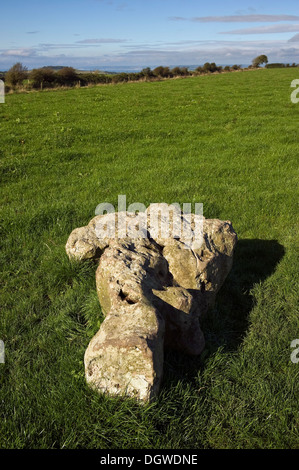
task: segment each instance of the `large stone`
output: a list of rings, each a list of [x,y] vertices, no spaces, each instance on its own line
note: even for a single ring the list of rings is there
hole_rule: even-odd
[[[150,223],[154,219],[163,222],[159,207],[155,206],[151,212],[147,210],[142,219],[125,213],[100,215],[93,218],[87,226],[76,229],[72,232],[66,245],[67,254],[71,258],[83,259],[100,258],[96,274],[97,293],[105,318],[98,332],[92,339],[86,351],[84,359],[87,383],[100,392],[112,394],[126,394],[146,401],[157,395],[162,378],[164,348],[174,349],[190,355],[200,355],[206,342],[200,327],[200,318],[208,311],[231,268],[234,248],[238,238],[229,221],[202,218],[202,236],[198,237],[195,231],[196,218],[185,220],[183,214],[175,208],[170,218],[173,231],[167,234]],[[186,235],[178,231],[182,221],[194,229]],[[127,215],[125,228],[120,222],[124,220]],[[169,206],[162,205],[167,211]]]
[[[148,239],[134,242],[112,242],[101,257],[96,273],[97,292],[103,311],[106,316],[99,331],[91,341],[85,353],[86,381],[98,390],[115,394],[124,392],[139,399],[148,400],[158,392],[163,370],[163,340],[165,328],[165,321],[163,316],[151,301],[152,289],[161,289],[162,285],[157,273],[163,270],[167,273],[166,262],[160,252]]]

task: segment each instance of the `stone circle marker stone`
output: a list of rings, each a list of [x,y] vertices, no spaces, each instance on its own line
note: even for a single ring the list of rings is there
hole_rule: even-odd
[[[91,340],[85,353],[84,360],[86,381],[95,390],[112,395],[127,395],[147,402],[158,394],[163,372],[164,349],[173,349],[189,355],[200,355],[204,348],[205,340],[199,322],[213,304],[217,293],[223,284],[232,266],[234,249],[237,242],[237,236],[230,221],[202,218],[202,236],[200,244],[178,237],[167,236],[147,229],[143,237],[136,236],[136,218],[131,214],[118,212],[95,216],[87,226],[74,229],[70,235],[66,244],[66,252],[69,257],[81,260],[94,258],[99,260],[96,275],[97,294],[105,318],[99,330]],[[126,237],[119,237],[117,229],[111,238],[111,223],[115,223],[126,214]],[[161,210],[154,207],[149,212],[150,205],[145,215],[146,222],[154,215],[161,215]],[[176,212],[178,222],[183,221],[184,213]],[[99,232],[99,227],[109,230]],[[169,205],[161,205],[168,211]],[[188,223],[192,226],[192,219]]]

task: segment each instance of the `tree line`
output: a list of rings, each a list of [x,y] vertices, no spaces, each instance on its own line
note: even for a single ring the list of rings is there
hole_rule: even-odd
[[[218,66],[214,63],[206,63],[202,66],[198,67],[192,72],[186,67],[178,67],[170,68],[166,66],[159,66],[153,69],[149,67],[143,69],[139,72],[125,73],[126,72],[112,74],[97,72],[89,72],[77,71],[71,67],[63,67],[58,70],[56,70],[51,67],[44,67],[38,68],[28,71],[28,69],[20,63],[15,63],[4,75],[4,79],[6,86],[13,88],[13,89],[22,86],[29,89],[34,89],[53,88],[61,86],[66,86],[70,87],[78,85],[82,86],[144,80],[150,80],[180,77],[186,77],[194,75],[219,72],[223,71],[240,70],[242,66],[236,65],[229,67],[224,67]]]
[[[154,80],[181,77],[195,76],[203,74],[210,74],[243,70],[241,66],[236,64],[232,66],[218,66],[214,63],[207,62],[202,66],[197,67],[195,70],[191,71],[186,67],[178,67],[170,68],[166,66],[159,66],[153,69],[146,67],[139,72],[110,74],[96,71],[94,72],[88,72],[78,71],[71,67],[62,67],[57,70],[51,67],[44,67],[38,68],[28,71],[27,67],[19,62],[11,67],[7,72],[3,73],[0,77],[4,79],[7,92],[10,89],[24,88],[28,90],[33,89],[55,88],[65,86],[69,87],[78,86],[84,86],[100,84],[118,83],[123,82],[145,80],[149,81]],[[268,64],[268,58],[264,54],[253,59],[252,65],[247,68],[259,68],[263,63],[269,68],[273,67],[284,66],[284,64]],[[291,65],[296,67],[296,64]]]

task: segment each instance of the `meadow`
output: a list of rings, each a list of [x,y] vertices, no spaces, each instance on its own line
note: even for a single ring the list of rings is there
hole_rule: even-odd
[[[299,336],[298,285],[298,209],[299,105],[291,102],[291,81],[299,77],[299,69],[258,70],[155,82],[141,82],[61,90],[7,94],[5,104],[0,104],[0,242],[1,248],[0,337],[5,347],[5,362],[0,364],[0,448],[21,449],[201,449],[274,448],[293,449],[299,447],[299,363],[291,360],[291,342]],[[192,358],[166,351],[163,384],[158,398],[145,406],[128,399],[107,397],[91,391],[85,383],[83,357],[89,341],[99,328],[103,318],[95,287],[96,264],[72,262],[66,257],[65,244],[71,230],[89,223],[99,202],[109,202],[116,206],[120,194],[126,195],[128,205],[134,202],[203,203],[204,217],[231,220],[239,238],[232,269],[202,327],[206,338],[206,348],[201,356]]]

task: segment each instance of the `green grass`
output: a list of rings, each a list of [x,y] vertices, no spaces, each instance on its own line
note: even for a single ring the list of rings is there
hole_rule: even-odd
[[[0,364],[0,448],[96,448],[109,449],[150,448],[154,449],[275,448],[299,448],[298,364],[291,363],[291,341],[299,337],[298,284],[298,133],[299,105],[290,103],[291,81],[299,76],[296,68],[235,73],[150,83],[138,83],[71,90],[7,95],[5,104],[0,104],[0,169],[1,199],[0,230],[1,294],[0,338],[5,342],[5,364]],[[202,326],[206,337],[206,349],[200,358],[189,358],[173,353],[166,353],[164,378],[159,398],[143,407],[129,399],[112,398],[94,393],[85,385],[83,359],[84,351],[103,320],[95,289],[95,265],[91,263],[73,263],[68,260],[64,247],[70,232],[76,227],[87,224],[99,203],[108,201],[116,206],[119,194],[127,195],[127,203],[176,202],[203,202],[205,217],[231,220],[239,238],[232,270]]]

